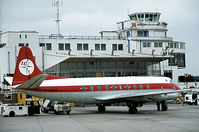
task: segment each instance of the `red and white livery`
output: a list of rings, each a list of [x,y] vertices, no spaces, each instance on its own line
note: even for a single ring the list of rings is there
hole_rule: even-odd
[[[18,58],[13,79],[12,86],[16,88],[18,91],[34,96],[51,100],[72,102],[77,103],[94,104],[98,104],[98,112],[103,112],[106,110],[104,106],[120,102],[126,102],[129,109],[129,113],[137,113],[137,107],[143,106],[143,103],[150,102],[157,102],[158,110],[160,110],[160,103],[164,112],[168,109],[167,100],[176,99],[181,91],[179,87],[172,83],[170,78],[164,77],[104,77],[82,78],[67,78],[56,76],[48,75],[41,72],[35,63],[32,53],[29,47],[24,46],[20,49]]]

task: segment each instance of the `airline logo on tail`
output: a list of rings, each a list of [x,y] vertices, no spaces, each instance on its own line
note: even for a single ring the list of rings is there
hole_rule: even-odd
[[[31,75],[33,73],[34,69],[34,65],[32,61],[28,59],[23,59],[19,64],[19,70],[21,73],[22,74],[26,76]]]

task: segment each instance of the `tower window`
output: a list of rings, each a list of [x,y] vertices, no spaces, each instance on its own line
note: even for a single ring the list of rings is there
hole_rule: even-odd
[[[149,37],[149,31],[137,31],[137,36],[140,37]]]

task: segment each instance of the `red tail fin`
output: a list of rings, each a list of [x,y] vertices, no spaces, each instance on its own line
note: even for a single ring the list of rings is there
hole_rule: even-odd
[[[14,78],[13,76],[13,81],[12,85],[14,85],[21,84],[30,79],[40,74],[43,74],[39,69],[35,63],[35,62],[32,52],[29,47],[24,47],[26,46],[22,47],[20,48],[22,49],[20,49],[16,65],[15,69]]]

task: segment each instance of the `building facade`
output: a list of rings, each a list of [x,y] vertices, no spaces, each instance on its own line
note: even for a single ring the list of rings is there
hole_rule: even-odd
[[[59,34],[41,35],[36,31],[9,31],[1,33],[0,58],[0,73],[1,83],[3,80],[3,76],[8,73],[13,75],[19,49],[22,46],[29,46],[32,50],[37,64],[40,69],[46,73],[60,76],[76,78],[77,77],[126,76],[169,76],[176,84],[178,81],[178,73],[179,69],[183,69],[186,67],[185,58],[185,42],[174,41],[172,37],[167,36],[168,29],[167,28],[167,23],[159,21],[161,14],[156,12],[143,12],[137,13],[129,14],[129,19],[117,23],[118,27],[117,31],[101,31],[99,36],[66,36]]]

